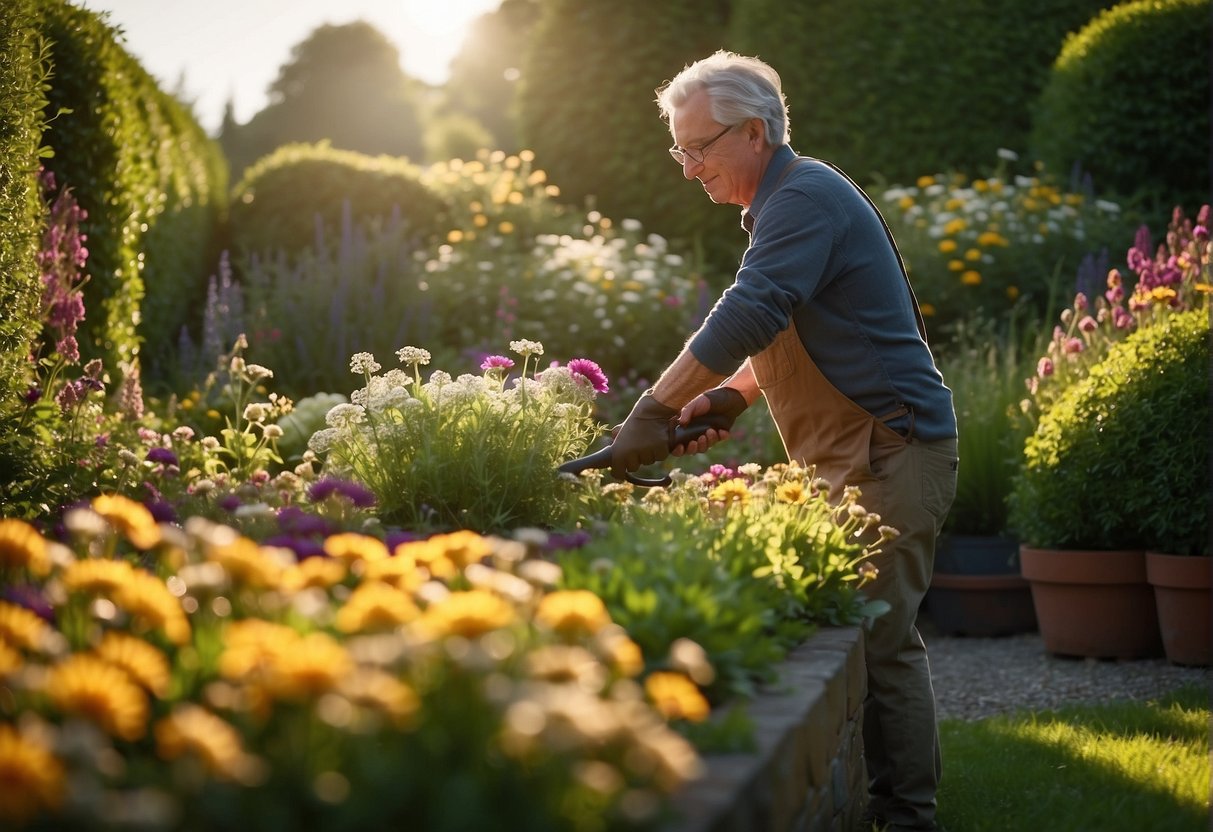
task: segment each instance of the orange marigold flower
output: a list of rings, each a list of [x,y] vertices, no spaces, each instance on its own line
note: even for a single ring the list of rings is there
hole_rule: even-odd
[[[149,627],[163,630],[166,636],[172,643],[180,645],[189,641],[191,634],[190,626],[178,598],[172,594],[164,583],[154,575],[141,569],[132,569],[129,579],[112,594],[112,601],[133,617],[140,619]]]
[[[104,518],[114,528],[123,535],[137,548],[148,549],[158,544],[162,538],[159,527],[151,513],[144,505],[121,495],[99,495],[91,503],[92,510]]]
[[[97,656],[86,654],[74,654],[53,668],[46,681],[46,693],[57,709],[65,713],[79,715],[95,723],[110,735],[129,741],[137,740],[145,734],[148,712],[148,702],[145,694],[122,670]]]
[[[64,585],[70,591],[110,595],[129,581],[135,569],[128,561],[94,558],[87,558],[72,562],[65,568],[62,576]]]
[[[369,581],[374,580],[389,584],[403,590],[413,591],[427,579],[426,573],[418,569],[418,564],[405,548],[411,544],[405,543],[397,546],[393,555],[387,559],[366,563],[362,579]]]
[[[19,827],[43,810],[57,808],[65,792],[65,768],[59,759],[44,745],[21,734],[11,725],[0,723],[0,786],[0,820],[7,829],[9,822]]]
[[[293,700],[313,698],[336,689],[342,678],[353,671],[355,665],[345,648],[332,637],[324,633],[314,632],[301,637],[296,647],[274,657],[270,665],[267,687],[276,698]]]
[[[282,575],[280,583],[283,589],[289,592],[296,592],[310,588],[327,588],[343,581],[347,573],[347,567],[341,560],[323,557],[309,557],[293,566],[288,567]]]
[[[645,679],[644,687],[646,694],[660,713],[667,719],[684,719],[695,722],[701,722],[707,719],[710,709],[707,701],[692,680],[682,673],[664,672],[655,672]]]
[[[300,637],[296,631],[286,626],[254,618],[230,622],[224,632],[225,649],[220,658],[218,667],[221,675],[229,679],[240,679],[257,671],[265,669],[279,655],[297,647]]]
[[[28,569],[38,575],[46,575],[50,568],[50,561],[46,541],[33,526],[19,519],[0,519],[0,567],[8,566]]]
[[[283,564],[264,550],[254,541],[241,535],[230,541],[213,543],[206,546],[205,555],[208,560],[220,564],[235,583],[241,583],[258,588],[266,588],[278,586],[283,573]]]
[[[535,614],[535,620],[539,623],[563,634],[574,635],[582,633],[594,634],[611,623],[610,614],[601,598],[589,590],[561,590],[545,595],[540,601]]]
[[[470,530],[462,530],[451,533],[435,535],[426,542],[441,549],[444,556],[454,562],[458,567],[463,568],[472,563],[479,562],[492,553],[493,549],[492,543],[486,538]]]

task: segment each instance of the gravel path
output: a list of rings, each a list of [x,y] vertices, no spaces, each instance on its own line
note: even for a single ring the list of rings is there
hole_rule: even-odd
[[[928,650],[939,717],[971,720],[1021,710],[1047,710],[1071,703],[1098,702],[1119,699],[1149,699],[1192,683],[1210,685],[1210,668],[1174,666],[1164,659],[1128,660],[1103,660],[1054,657],[1045,652],[1039,633],[993,638],[967,638],[941,636],[926,622],[920,627]]]

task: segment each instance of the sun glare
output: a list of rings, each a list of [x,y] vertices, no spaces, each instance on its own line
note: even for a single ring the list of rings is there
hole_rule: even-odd
[[[372,24],[382,27],[383,33],[400,48],[403,63],[409,74],[431,83],[440,83],[446,79],[451,61],[458,53],[472,22],[482,15],[495,10],[499,6],[500,0],[446,0],[442,3],[431,0],[401,0],[391,3],[381,1],[372,4],[379,7],[375,17],[365,17]]]

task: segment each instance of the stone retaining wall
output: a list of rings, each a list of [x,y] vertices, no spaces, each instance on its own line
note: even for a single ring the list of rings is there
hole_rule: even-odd
[[[825,628],[793,651],[779,669],[779,681],[744,706],[754,725],[755,752],[706,756],[706,775],[680,792],[673,803],[680,820],[668,828],[672,832],[847,832],[857,827],[866,799],[866,779],[862,754],[862,704],[867,688],[860,628]]]

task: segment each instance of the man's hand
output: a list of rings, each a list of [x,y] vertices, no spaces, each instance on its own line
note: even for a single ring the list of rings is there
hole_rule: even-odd
[[[672,422],[678,415],[678,411],[659,402],[647,391],[636,403],[628,417],[619,428],[612,443],[612,474],[619,479],[623,479],[626,472],[636,470],[642,466],[665,459],[670,453],[669,445]]]
[[[729,430],[736,419],[748,406],[746,399],[740,392],[730,387],[722,386],[710,390],[695,398],[682,409],[678,422],[683,425],[688,424],[696,418],[711,413],[725,417],[727,424],[721,429],[710,428],[698,439],[685,445],[678,445],[670,452],[677,457],[686,454],[703,453],[715,444],[728,438]]]

